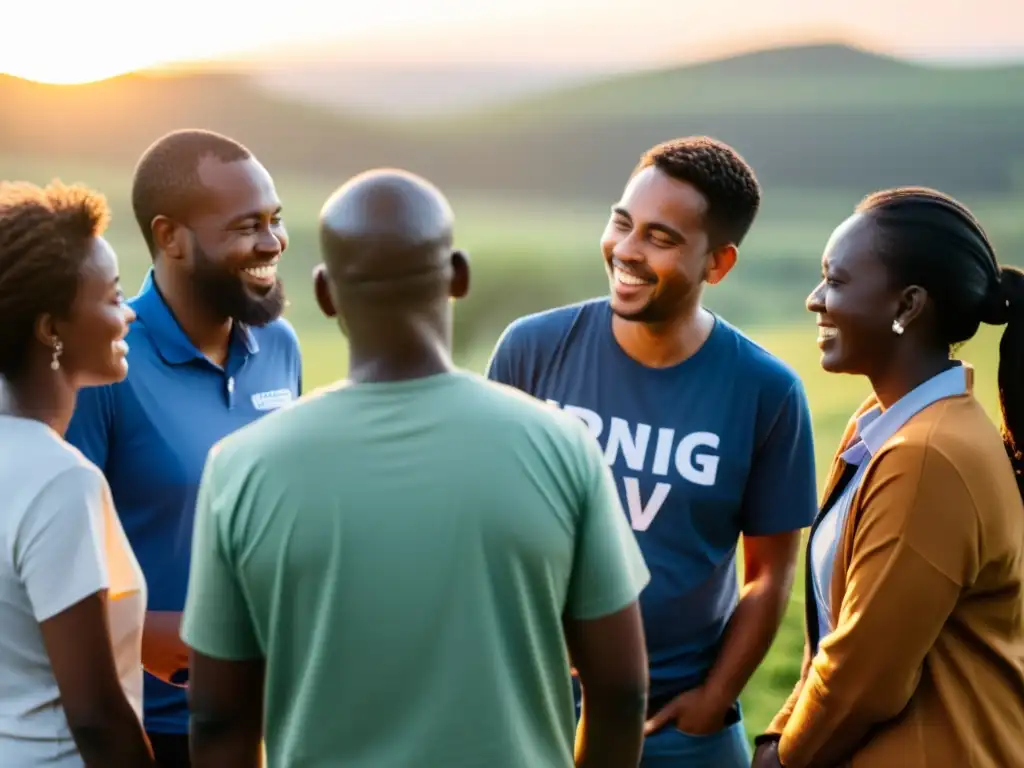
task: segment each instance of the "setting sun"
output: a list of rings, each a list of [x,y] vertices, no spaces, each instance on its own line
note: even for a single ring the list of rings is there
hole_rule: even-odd
[[[201,62],[236,53],[259,51],[278,41],[286,42],[312,27],[307,16],[297,30],[276,21],[271,14],[256,14],[258,21],[254,24],[250,5],[243,19],[234,4],[209,0],[177,0],[173,13],[154,12],[153,6],[133,0],[103,0],[98,3],[21,4],[5,22],[5,41],[0,50],[0,73],[47,83],[67,85],[93,82],[136,70],[181,62]]]
[[[168,12],[137,0],[96,0],[90,4],[59,0],[55,3],[20,3],[4,13],[4,44],[0,48],[0,73],[53,84],[86,83],[141,69],[185,62],[199,63],[237,56],[260,59],[276,53],[292,60],[318,45],[328,52],[343,55],[355,41],[383,40],[377,53],[390,57],[410,48],[412,38],[431,30],[459,30],[460,38],[470,49],[474,31],[514,21],[538,27],[549,0],[520,0],[489,4],[471,0],[391,0],[387,3],[359,3],[352,0],[332,4],[311,0],[289,0],[285,14],[273,0],[251,0],[242,12],[225,0],[177,0]],[[609,5],[612,0],[558,0],[559,14],[564,15],[583,8]]]
[[[170,40],[150,41],[140,35],[119,37],[105,33],[104,38],[88,40],[65,34],[49,35],[44,43],[40,38],[42,34],[31,34],[9,40],[0,52],[0,73],[49,84],[68,85],[87,83],[175,61],[205,58],[218,53],[218,45],[211,40],[204,46],[194,39],[187,44],[176,44]]]
[[[41,62],[28,62],[7,73],[24,79],[55,85],[73,85],[89,83],[117,76],[151,64],[152,62],[129,64],[122,62],[90,62],[85,66],[70,68],[62,62],[39,61]]]

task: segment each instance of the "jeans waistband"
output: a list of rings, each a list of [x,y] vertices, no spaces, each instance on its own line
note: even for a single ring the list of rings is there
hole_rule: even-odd
[[[649,718],[669,704],[675,698],[686,691],[681,691],[674,693],[662,694],[658,696],[649,698],[648,702],[647,717]],[[724,727],[728,727],[740,721],[741,717],[741,711],[739,702],[734,702],[727,712],[725,718]]]

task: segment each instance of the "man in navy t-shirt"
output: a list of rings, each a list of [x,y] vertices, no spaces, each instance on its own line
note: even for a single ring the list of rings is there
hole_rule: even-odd
[[[280,316],[286,302],[276,266],[287,245],[279,200],[269,173],[243,145],[213,132],[188,130],[171,133],[151,145],[139,162],[133,183],[133,209],[154,262],[139,294],[129,302],[138,318],[129,331],[128,377],[119,384],[82,390],[66,438],[104,471],[126,533],[148,582],[149,599],[143,642],[143,660],[147,667],[144,695],[145,724],[159,768],[189,767],[189,711],[183,683],[189,659],[179,632],[188,579],[196,495],[208,452],[223,437],[300,396],[301,360],[295,331]]]
[[[817,507],[810,413],[800,379],[788,366],[700,304],[704,283],[719,283],[736,263],[737,249],[757,214],[761,192],[752,170],[732,148],[703,136],[666,142],[646,152],[614,208],[601,242],[612,295],[518,319],[506,329],[490,361],[488,376],[577,414],[597,439],[616,478],[621,499],[653,577],[641,600],[650,661],[651,701],[642,767],[747,768],[751,760],[737,698],[774,640],[791,591],[801,530],[811,523]],[[742,586],[738,583],[735,556],[742,536],[744,568]]]

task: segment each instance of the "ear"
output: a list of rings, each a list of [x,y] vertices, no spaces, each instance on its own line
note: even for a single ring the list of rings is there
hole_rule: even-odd
[[[54,345],[54,338],[60,338],[56,327],[56,322],[52,315],[48,314],[43,314],[38,317],[35,323],[34,330],[34,335],[36,339],[40,344],[48,349],[53,349]]]
[[[150,224],[154,245],[158,252],[172,259],[180,259],[184,257],[183,232],[178,224],[166,216],[157,215]]]
[[[453,299],[462,299],[468,294],[470,285],[470,277],[469,256],[464,250],[454,250],[451,255],[452,271],[452,277],[450,285],[450,297]]]
[[[922,286],[913,285],[905,287],[900,295],[894,320],[898,320],[901,325],[906,329],[924,312],[929,298],[926,290]]]
[[[338,313],[331,293],[325,265],[321,263],[316,266],[313,271],[314,294],[318,306],[323,314],[329,318],[336,318]]]
[[[736,246],[730,243],[719,247],[710,252],[705,272],[705,281],[713,286],[723,280],[736,264],[738,252]]]

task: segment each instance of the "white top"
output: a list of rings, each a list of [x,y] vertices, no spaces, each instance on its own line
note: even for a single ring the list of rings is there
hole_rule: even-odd
[[[108,589],[109,626],[119,678],[134,709],[142,718],[141,642],[147,595],[145,580],[114,509],[108,486],[100,471],[51,429],[39,422],[0,414],[0,765],[22,768],[79,768],[83,766],[60,703],[59,693],[42,639],[40,624],[98,591]]]

